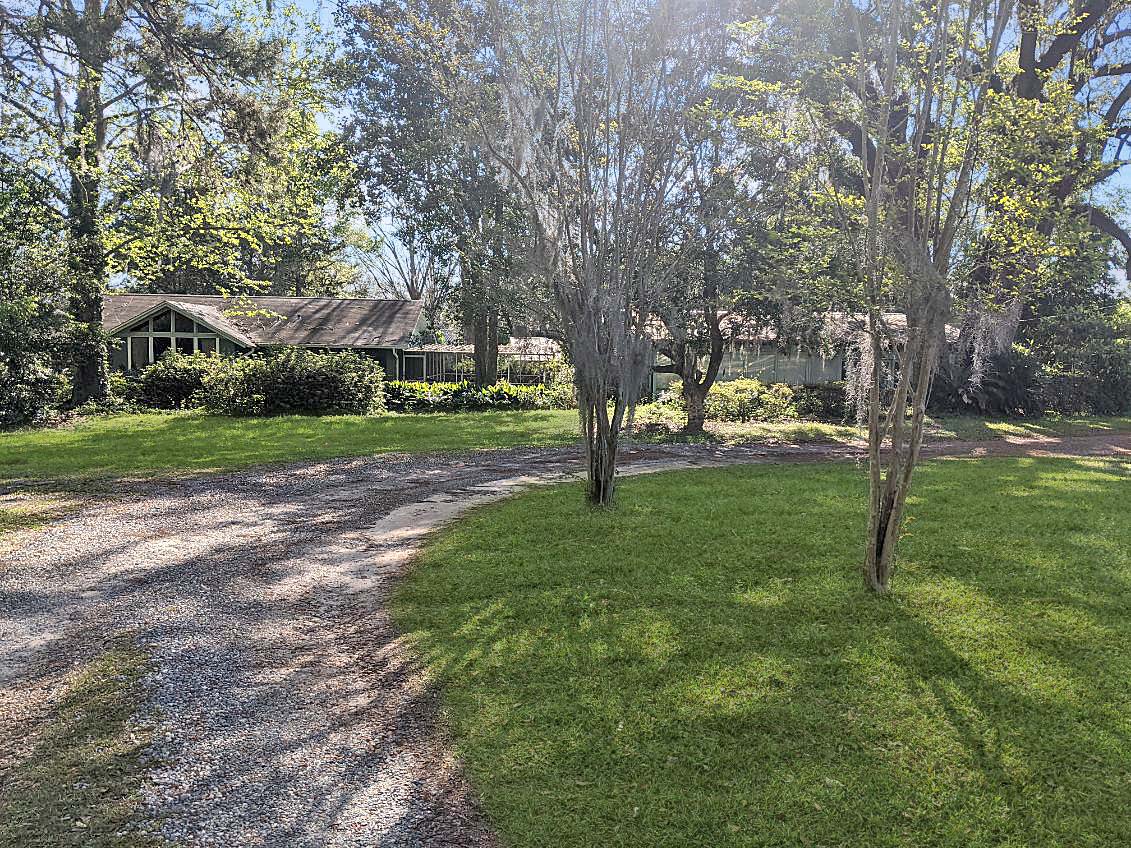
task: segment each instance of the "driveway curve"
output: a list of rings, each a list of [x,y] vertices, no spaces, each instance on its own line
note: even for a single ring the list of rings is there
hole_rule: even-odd
[[[18,714],[56,682],[60,671],[97,651],[115,633],[130,632],[154,660],[148,683],[150,713],[157,726],[153,765],[144,792],[147,809],[163,836],[175,844],[198,846],[399,846],[489,846],[495,843],[437,721],[438,696],[390,624],[386,603],[392,587],[428,532],[466,509],[535,483],[567,480],[578,474],[577,449],[572,448],[347,459],[195,478],[127,484],[117,496],[36,533],[0,559],[0,716]],[[859,446],[711,447],[706,446],[633,446],[622,455],[627,473],[722,464],[858,458]],[[1131,435],[1015,442],[937,443],[926,449],[932,455],[1131,455]]]

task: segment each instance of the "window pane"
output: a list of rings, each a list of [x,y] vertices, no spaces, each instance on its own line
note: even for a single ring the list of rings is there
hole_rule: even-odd
[[[155,359],[159,359],[171,346],[171,340],[167,337],[155,337],[153,340],[153,351]]]
[[[173,312],[174,328],[177,333],[192,333],[194,322],[189,318],[177,312]]]
[[[170,331],[171,327],[170,326],[171,317],[169,311],[165,311],[153,317],[153,328],[154,332]]]
[[[236,345],[226,339],[221,339],[220,346],[220,352],[224,355],[233,355],[237,353],[238,349]]]
[[[186,355],[191,355],[194,351],[194,339],[190,336],[178,336],[176,339],[176,347],[179,352]]]
[[[130,337],[130,341],[132,360],[132,368],[136,370],[140,369],[149,364],[149,341],[147,337]]]
[[[212,338],[201,338],[198,340],[199,346],[199,350],[204,353],[212,353],[216,351],[216,339]]]
[[[117,371],[123,371],[127,369],[127,340],[119,337],[110,339],[111,367]]]
[[[144,320],[130,329],[129,332],[136,332],[145,333],[149,332],[150,328],[150,323],[149,319]]]

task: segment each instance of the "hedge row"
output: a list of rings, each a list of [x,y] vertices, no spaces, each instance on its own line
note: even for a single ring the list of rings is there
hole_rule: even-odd
[[[707,420],[723,422],[773,421],[799,418],[840,423],[845,419],[847,412],[846,392],[843,382],[794,387],[784,384],[767,384],[755,379],[738,379],[729,381],[716,382],[709,391],[706,399],[705,410]],[[668,386],[657,399],[660,404],[684,411],[681,382],[677,380]]]
[[[385,410],[382,368],[373,359],[352,353],[317,353],[297,348],[283,348],[264,356],[225,358],[212,354],[185,355],[170,352],[142,372],[136,384],[136,400],[147,406],[166,409],[204,407],[214,413],[230,415],[257,415],[281,413],[373,414]]]
[[[399,412],[451,412],[498,409],[510,410],[529,409],[568,408],[572,403],[572,391],[553,386],[537,385],[517,385],[502,381],[492,386],[481,387],[466,381],[459,382],[431,383],[415,381],[393,381],[386,384],[387,409]]]
[[[387,409],[398,412],[453,412],[477,410],[570,408],[573,404],[572,383],[527,386],[503,382],[483,388],[469,382],[435,383],[404,381],[384,382],[381,367],[371,358],[349,353],[317,353],[297,348],[279,348],[258,356],[225,359],[214,354],[185,355],[172,351],[142,371],[130,391],[130,399],[145,406],[164,409],[205,408],[211,412],[229,415],[256,415],[291,412],[371,414]]]

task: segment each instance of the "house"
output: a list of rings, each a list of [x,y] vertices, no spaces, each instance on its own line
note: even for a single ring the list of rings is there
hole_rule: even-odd
[[[867,315],[862,313],[830,312],[821,316],[819,334],[822,343],[818,345],[802,345],[781,340],[773,327],[752,327],[745,322],[741,315],[729,312],[724,319],[727,341],[717,378],[719,382],[745,378],[757,379],[764,383],[784,383],[792,385],[810,385],[845,380],[847,353],[857,345],[867,324]],[[884,312],[880,317],[883,332],[897,348],[907,333],[907,318],[902,312]],[[675,375],[667,373],[652,373],[650,388],[653,394],[660,392],[676,379]],[[945,328],[946,340],[952,344],[958,341],[959,328],[949,324]],[[657,352],[656,364],[670,364],[670,360]],[[898,368],[896,354],[891,352],[890,368]],[[657,321],[655,328],[657,340],[663,331]]]
[[[255,296],[235,298],[206,295],[158,294],[110,294],[103,296],[103,327],[112,338],[111,365],[117,371],[138,371],[173,348],[185,354],[200,352],[232,356],[271,346],[286,345],[324,351],[353,351],[378,359],[389,379],[440,381],[466,379],[470,370],[471,345],[420,344],[417,337],[424,327],[421,301],[406,300],[320,297]],[[501,374],[513,373],[518,382],[560,356],[560,348],[549,339],[518,339],[499,347]]]

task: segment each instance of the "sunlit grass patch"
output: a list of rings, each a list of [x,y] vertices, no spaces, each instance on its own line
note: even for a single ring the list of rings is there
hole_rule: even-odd
[[[856,467],[807,465],[690,471],[624,480],[615,511],[592,511],[574,486],[537,491],[476,512],[431,543],[395,600],[396,617],[445,691],[446,715],[483,803],[508,845],[833,846],[1105,846],[1121,843],[1131,822],[1131,522],[1126,521],[1131,463],[1117,460],[997,459],[927,463],[917,479],[893,598],[873,598],[860,588],[865,481]]]

